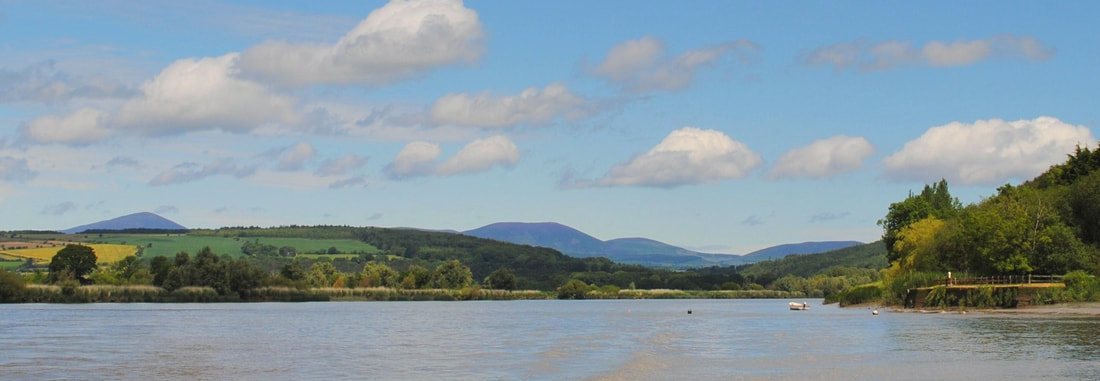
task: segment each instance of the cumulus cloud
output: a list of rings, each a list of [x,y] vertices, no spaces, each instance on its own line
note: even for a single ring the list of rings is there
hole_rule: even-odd
[[[793,149],[785,153],[779,158],[769,174],[770,179],[803,177],[814,178],[830,178],[862,167],[864,160],[874,154],[875,150],[874,146],[863,137],[853,137],[842,135],[815,141],[806,146]]]
[[[219,175],[226,175],[238,178],[243,178],[255,173],[255,167],[244,167],[238,166],[232,159],[217,159],[211,163],[201,167],[195,163],[185,163],[178,165],[171,169],[161,173],[149,181],[149,185],[158,186],[192,182]]]
[[[359,169],[367,163],[368,158],[352,154],[348,154],[340,158],[324,160],[318,168],[315,173],[324,176],[331,176],[342,175],[351,170]]]
[[[650,36],[635,40],[628,40],[611,48],[602,62],[590,69],[591,73],[622,87],[630,92],[641,93],[652,91],[665,91],[680,90],[691,86],[696,73],[700,68],[716,66],[721,59],[732,52],[743,62],[752,60],[759,49],[755,43],[747,40],[739,40],[687,51],[673,57],[664,57],[664,45],[660,40]]]
[[[316,151],[310,143],[306,142],[301,142],[294,146],[287,148],[281,155],[277,169],[281,171],[293,171],[300,170],[303,168],[306,161],[312,158],[316,155]]]
[[[38,174],[31,170],[30,170],[26,159],[20,159],[9,156],[0,157],[0,181],[7,182],[24,182],[32,179]]]
[[[748,172],[762,163],[762,158],[743,143],[732,139],[720,131],[699,129],[694,127],[684,127],[670,133],[664,140],[647,152],[614,167],[593,185],[606,186],[648,186],[669,188],[684,185],[704,183],[716,183],[724,180],[744,177]]]
[[[42,209],[41,214],[48,215],[61,215],[66,213],[70,211],[78,209],[78,206],[74,202],[70,201],[66,201],[55,205],[51,205],[47,206]]]
[[[874,43],[863,41],[836,44],[817,48],[803,59],[803,63],[813,66],[831,66],[838,71],[853,68],[863,72],[895,69],[907,65],[922,65],[940,67],[973,65],[980,62],[997,58],[1012,58],[1036,61],[1043,61],[1053,56],[1054,50],[1032,37],[1008,35],[1001,35],[986,39],[948,42],[931,41],[919,47],[915,47],[912,42],[892,40]]]
[[[433,169],[432,164],[441,153],[441,149],[438,144],[422,141],[410,142],[399,152],[391,163],[385,168],[385,172],[392,178],[396,179],[427,175],[431,173]]]
[[[0,102],[38,101],[43,102],[61,101],[76,98],[112,98],[131,96],[132,90],[118,83],[95,79],[78,79],[56,69],[54,61],[43,61],[19,70],[11,70],[0,68]]]
[[[312,43],[293,43],[282,41],[268,41],[247,50],[242,55],[241,66],[246,73],[289,86],[306,86],[316,84],[354,84],[381,85],[438,67],[456,63],[476,61],[482,54],[484,33],[476,12],[463,6],[461,0],[437,0],[415,1],[393,0],[384,6],[371,12],[366,18],[334,44]]]
[[[584,109],[585,99],[570,92],[566,86],[554,83],[541,90],[535,87],[529,88],[514,96],[494,96],[484,93],[473,95],[466,93],[447,94],[435,102],[431,111],[431,118],[435,123],[487,127],[503,127],[512,126],[522,123],[531,123],[538,124],[545,123],[557,117],[572,119],[582,118],[588,115],[588,111]]]
[[[508,166],[514,166],[520,159],[520,153],[516,145],[506,137],[498,135],[482,139],[478,139],[469,143],[453,156],[439,166],[437,173],[443,175],[447,175],[485,171],[497,165]]]
[[[953,122],[942,126],[932,127],[917,139],[907,142],[901,150],[883,159],[886,177],[899,180],[932,181],[942,178],[954,183],[969,184],[999,184],[1011,179],[1026,179],[1038,175],[1054,164],[1064,161],[1066,154],[1072,152],[1078,144],[1087,145],[1097,140],[1087,127],[1070,125],[1052,117],[1041,117],[1031,120],[1004,121],[999,119],[981,120],[972,123]]]
[[[23,124],[20,128],[20,133],[23,137],[35,142],[42,143],[86,144],[102,140],[110,135],[111,131],[106,128],[107,113],[90,108],[82,108],[66,116],[45,115],[41,116]]]
[[[441,150],[438,144],[420,141],[410,143],[399,152],[393,161],[384,169],[390,178],[397,179],[429,175],[436,175],[445,176],[486,171],[496,166],[514,166],[520,159],[520,153],[517,146],[508,138],[500,135],[496,135],[483,139],[477,139],[467,144],[457,153],[443,162],[437,164],[437,160],[441,154]]]
[[[199,130],[212,130],[217,129],[234,132],[247,132],[267,123],[296,124],[302,119],[297,110],[297,102],[292,98],[274,93],[259,83],[239,78],[237,65],[238,53],[231,53],[220,57],[178,60],[164,69],[153,79],[145,82],[141,87],[141,95],[125,103],[115,116],[113,122],[121,129],[143,135],[167,135]]]

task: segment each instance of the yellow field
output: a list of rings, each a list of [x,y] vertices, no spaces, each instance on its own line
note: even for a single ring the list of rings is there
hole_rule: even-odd
[[[93,244],[88,246],[92,247],[96,254],[98,263],[109,263],[118,261],[128,256],[136,254],[137,248],[131,245],[107,244]],[[0,251],[0,254],[16,257],[33,259],[36,263],[47,263],[65,246],[58,246],[56,247],[7,250]]]

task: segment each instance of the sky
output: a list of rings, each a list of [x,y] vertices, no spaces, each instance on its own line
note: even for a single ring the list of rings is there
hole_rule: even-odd
[[[559,222],[602,239],[644,237],[698,251],[741,254],[777,244],[831,240],[877,241],[888,205],[942,178],[964,204],[978,202],[1004,184],[1024,181],[1061,162],[1077,146],[1097,146],[1100,44],[1094,29],[1097,2],[897,2],[587,1],[212,1],[162,2],[113,0],[90,2],[0,0],[0,230],[61,229],[147,210],[192,228],[232,226],[339,225],[467,230],[498,222]]]

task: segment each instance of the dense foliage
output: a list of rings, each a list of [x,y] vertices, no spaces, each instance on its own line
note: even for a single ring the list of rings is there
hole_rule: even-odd
[[[881,284],[881,301],[890,304],[912,304],[913,289],[932,290],[922,296],[929,306],[975,306],[998,307],[1015,306],[1018,296],[1040,303],[1067,301],[1095,300],[1100,292],[1094,277],[1100,269],[1100,153],[1080,146],[1061,164],[1055,165],[1034,179],[1018,186],[1007,184],[998,188],[996,194],[977,203],[963,207],[950,194],[945,181],[926,186],[922,192],[890,205],[885,218],[878,223],[884,228],[883,239],[890,265]],[[930,287],[940,283],[952,272],[959,276],[991,276],[1037,274],[1051,275],[1066,274],[1065,287],[1034,288],[1028,296],[1016,295],[1017,290],[986,287],[961,289]],[[851,300],[862,299],[875,293],[863,287],[847,290],[839,298]]]

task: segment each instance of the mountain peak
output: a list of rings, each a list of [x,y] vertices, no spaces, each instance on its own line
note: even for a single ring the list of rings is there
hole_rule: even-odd
[[[187,228],[163,217],[151,212],[139,212],[111,219],[62,230],[65,234],[74,234],[90,230],[115,230],[138,229],[182,230],[187,230]]]

